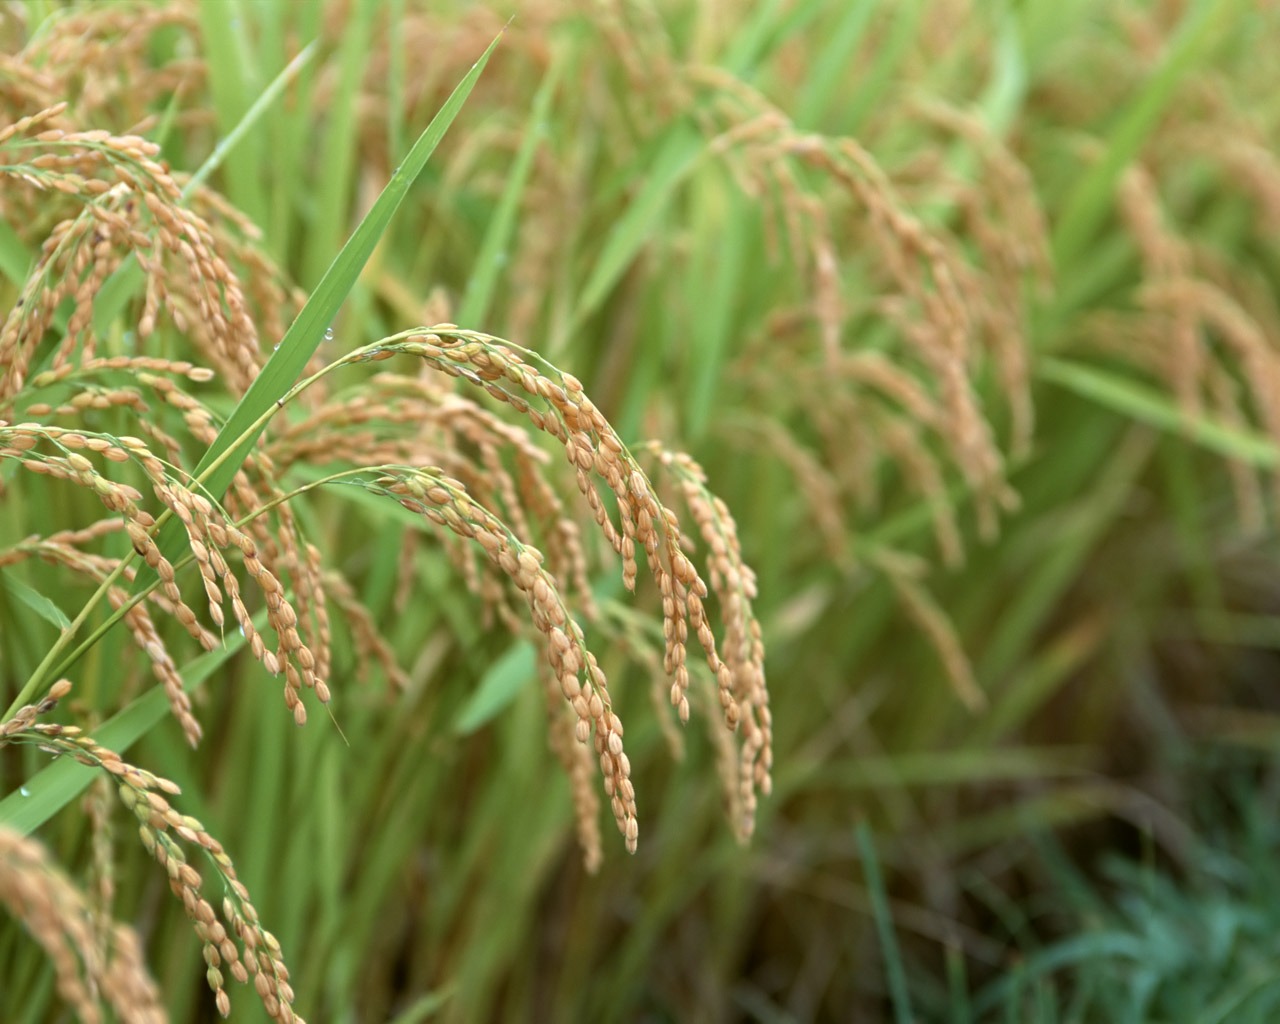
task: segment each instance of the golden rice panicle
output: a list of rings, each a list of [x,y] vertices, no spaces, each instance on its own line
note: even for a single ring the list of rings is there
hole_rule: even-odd
[[[27,470],[89,488],[110,511],[119,513],[134,550],[159,577],[160,589],[151,599],[173,616],[208,651],[218,642],[183,598],[174,564],[162,554],[153,534],[158,521],[139,506],[143,496],[135,488],[103,478],[83,450],[114,461],[133,461],[143,470],[161,504],[182,523],[202,582],[210,617],[220,629],[225,625],[224,601],[230,601],[235,622],[243,631],[253,654],[274,675],[285,673],[285,704],[300,725],[307,716],[300,694],[304,688],[314,690],[323,704],[330,696],[326,678],[315,669],[327,666],[327,620],[307,582],[319,567],[288,544],[293,531],[282,528],[270,542],[281,541],[295,564],[304,563],[306,572],[294,571],[294,584],[311,603],[307,623],[315,622],[313,642],[304,641],[299,631],[299,616],[277,574],[267,565],[258,542],[231,522],[224,509],[172,479],[168,466],[139,438],[95,435],[32,423],[0,427],[0,458],[18,458]],[[190,743],[195,746],[201,734],[176,668],[145,607],[135,604],[123,614],[140,648],[146,652]],[[239,582],[229,567],[224,553],[234,548],[264,597],[269,625],[278,637],[277,649],[268,651],[241,597]],[[66,553],[65,563],[105,578],[106,574],[73,553]],[[107,593],[114,607],[123,609],[131,599],[117,587]],[[36,447],[43,441],[56,446],[66,456],[45,456]],[[43,548],[40,556],[58,558],[62,552]],[[314,653],[318,644],[325,653],[322,662]]]
[[[478,501],[499,513],[519,537],[544,537],[549,570],[569,583],[583,615],[590,620],[595,612],[576,524],[564,514],[563,504],[545,475],[548,456],[526,431],[503,420],[468,397],[446,391],[439,381],[379,372],[361,389],[309,408],[308,414],[273,437],[264,450],[280,472],[298,463],[337,460],[369,464],[437,465],[461,481]],[[474,548],[461,539],[446,534],[444,547],[471,590],[483,599],[486,617],[499,610],[505,591],[477,571]],[[401,595],[412,580],[412,573],[402,572],[398,580]],[[401,565],[410,568],[413,560],[406,556]]]
[[[150,613],[144,604],[134,604],[124,612],[124,621],[137,646],[146,654],[154,674],[163,687],[172,713],[178,722],[189,745],[194,748],[199,744],[203,731],[194,713],[176,664],[156,629]],[[118,610],[127,606],[131,596],[122,588],[112,587],[108,596],[112,607]]]
[[[40,255],[18,302],[0,328],[0,359],[7,370],[0,382],[0,408],[18,392],[57,307],[63,300],[72,299],[75,308],[51,363],[56,369],[73,357],[92,359],[98,344],[92,326],[93,303],[104,282],[128,254],[134,254],[147,276],[146,299],[138,330],[143,338],[150,334],[162,308],[222,372],[234,389],[244,391],[260,367],[256,328],[238,277],[220,251],[220,241],[206,222],[182,203],[181,192],[166,168],[157,161],[159,146],[136,136],[114,136],[104,131],[81,132],[52,128],[32,136],[12,134],[3,145],[12,162],[0,164],[0,173],[38,194],[65,192],[83,199],[75,214],[57,224],[42,242]]]
[[[1212,403],[1212,414],[1230,422],[1247,422],[1251,414],[1267,434],[1280,441],[1280,328],[1268,298],[1261,305],[1252,302],[1247,288],[1233,284],[1230,273],[1213,272],[1213,259],[1199,252],[1191,240],[1179,234],[1161,198],[1158,181],[1149,169],[1135,164],[1121,179],[1117,198],[1123,221],[1141,256],[1143,279],[1136,298],[1152,323],[1144,323],[1147,344],[1137,355],[1170,386],[1188,418],[1199,415],[1206,399]],[[1241,460],[1230,460],[1240,516],[1245,523],[1258,525],[1261,519],[1255,470]],[[1280,474],[1271,474],[1274,498],[1280,505]],[[1244,401],[1232,378],[1238,378],[1248,399]]]
[[[58,17],[45,21],[40,31],[32,36],[19,56],[22,66],[40,69],[41,91],[55,97],[75,95],[77,111],[101,123],[114,125],[120,130],[142,131],[156,122],[155,110],[167,103],[174,92],[182,94],[197,86],[206,73],[199,58],[178,58],[157,65],[152,50],[155,34],[168,28],[193,37],[198,27],[190,5],[123,2],[91,5],[60,11]],[[85,75],[85,68],[93,67],[95,74]]]
[[[1140,253],[1146,286],[1139,294],[1139,300],[1167,333],[1165,361],[1160,370],[1188,416],[1197,416],[1201,408],[1206,356],[1191,303],[1177,299],[1177,287],[1167,290],[1163,296],[1150,286],[1175,282],[1180,285],[1194,273],[1191,246],[1171,230],[1160,201],[1157,186],[1150,173],[1138,165],[1132,165],[1121,177],[1118,189],[1118,206],[1123,222]]]
[[[127,590],[119,586],[110,586],[105,596],[113,609],[123,610],[123,621],[138,650],[145,654],[154,674],[163,687],[171,709],[189,743],[195,747],[201,735],[201,728],[194,715],[176,666],[156,628],[147,603],[135,603]],[[79,547],[121,527],[119,522],[105,520],[86,530],[59,532],[46,538],[30,537],[0,556],[0,564],[12,564],[27,558],[38,558],[52,565],[64,566],[99,583],[103,583],[119,564],[118,560],[89,554]],[[176,617],[177,610],[163,595],[154,592],[148,596],[149,603],[171,617]],[[134,575],[126,570],[125,579],[132,581]],[[206,641],[211,647],[215,641],[210,635]]]
[[[326,694],[329,657],[322,591],[318,590],[319,568],[306,552],[293,512],[276,484],[281,471],[268,450],[248,454],[223,501],[220,519],[237,518],[256,544],[255,554],[269,575],[278,581],[292,581],[297,607],[281,613],[284,619],[293,618],[307,653],[298,653],[302,666],[285,672],[288,680],[286,699],[297,717],[306,718],[300,704],[288,696],[301,688],[316,689],[317,694]],[[169,406],[181,412],[185,426],[193,438],[208,447],[219,433],[211,413],[204,405],[167,379],[139,372],[138,378],[155,391]],[[273,658],[286,666],[290,649],[277,648]],[[170,451],[175,462],[182,458],[176,443]],[[238,623],[243,627],[242,605],[235,608]],[[211,595],[211,612],[217,620],[219,615]],[[226,547],[227,541],[215,539],[213,546]],[[208,504],[205,498],[197,495],[192,500]],[[283,642],[291,645],[293,637],[285,636]],[[226,528],[218,526],[219,537]]]
[[[217,243],[217,251],[233,266],[240,268],[239,277],[260,338],[264,344],[282,337],[306,301],[307,293],[289,280],[285,272],[264,253],[259,228],[219,193],[203,184],[190,191],[188,202],[191,209],[207,223]],[[177,180],[186,186],[185,176],[174,175]]]
[[[97,1024],[106,1020],[103,1002],[123,1024],[162,1024],[168,1020],[157,988],[142,959],[142,945],[134,929],[116,922],[101,923],[90,901],[52,861],[43,845],[8,828],[0,826],[0,904],[19,920],[48,956],[53,967],[56,987],[62,1000],[83,1024]]]
[[[375,358],[389,351],[415,355],[446,374],[467,380],[527,417],[532,424],[559,442],[574,473],[575,480],[606,540],[622,558],[624,585],[633,590],[638,572],[637,552],[642,549],[663,601],[666,670],[673,679],[671,697],[683,721],[688,719],[686,647],[690,617],[697,615],[707,587],[680,548],[678,521],[655,497],[640,466],[574,376],[560,372],[531,351],[482,333],[462,330],[449,323],[409,333],[406,340],[389,339],[375,351],[353,355],[353,361]],[[594,480],[602,479],[617,498],[619,527],[611,520]],[[713,644],[704,650],[712,672],[719,672],[720,659]],[[711,640],[710,630],[699,631],[699,641]]]
[[[153,1024],[167,1020],[157,991],[142,961],[141,944],[131,928],[105,920],[83,893],[50,862],[43,846],[6,828],[0,828],[0,901],[19,919],[51,959],[60,996],[83,1022],[105,1021],[101,1006],[103,1000],[124,1021]],[[57,742],[67,728],[38,721],[54,710],[73,688],[69,680],[59,679],[36,703],[25,705],[0,724],[0,747],[13,743],[41,745],[57,754]]]
[[[544,569],[542,553],[518,539],[503,522],[473,499],[459,481],[426,469],[380,477],[370,488],[397,498],[403,507],[477,544],[491,562],[509,579],[528,604],[533,624],[542,637],[546,659],[556,679],[562,698],[575,715],[573,730],[578,744],[592,741],[616,823],[629,851],[635,851],[638,835],[634,786],[630,778],[630,763],[623,746],[623,725],[613,710],[606,678],[594,655],[587,649],[583,632],[567,610],[555,579]]]
[[[741,733],[741,744],[730,802],[736,834],[744,841],[753,832],[758,792],[769,794],[772,784],[772,721],[764,668],[763,631],[752,609],[757,593],[756,575],[743,560],[736,524],[726,504],[708,489],[705,471],[687,454],[670,452],[655,441],[646,447],[678,487],[708,551],[708,580],[718,603],[725,633],[717,648],[701,600],[691,595],[691,621],[705,650],[719,650],[722,660],[715,673],[718,700],[728,727]]]
[[[589,747],[577,741],[575,730],[575,715],[566,713],[561,683],[548,659],[538,664],[538,677],[543,689],[549,726],[548,731],[549,745],[569,778],[579,844],[582,850],[584,866],[593,875],[598,869],[602,860],[601,837],[598,823],[599,801],[592,779],[594,768]]]
[[[231,602],[234,617],[255,657],[273,677],[285,673],[284,699],[297,724],[305,725],[307,715],[300,691],[305,687],[313,690],[321,702],[327,704],[331,698],[327,682],[316,674],[317,659],[298,631],[298,614],[286,597],[283,584],[267,565],[257,541],[228,520],[218,526],[227,536],[228,546],[238,549],[245,569],[262,594],[266,606],[268,623],[277,637],[277,649],[269,649],[253,621],[240,595],[239,586],[230,572],[223,577],[223,586]]]
[[[114,808],[114,800],[109,781],[105,775],[100,775],[90,784],[81,802],[89,826],[91,841],[91,853],[86,888],[98,918],[98,936],[102,939],[109,924],[111,911],[116,895],[116,869],[111,821],[111,814]]]
[[[575,378],[558,370],[531,351],[491,336],[441,324],[390,338],[347,356],[347,362],[376,361],[397,353],[415,355],[432,368],[475,385],[518,412],[561,445],[579,489],[606,540],[621,558],[624,585],[636,588],[641,550],[656,584],[663,608],[664,668],[670,679],[670,700],[683,722],[690,716],[687,645],[691,629],[697,637],[716,683],[725,720],[732,729],[743,718],[739,700],[747,702],[748,720],[743,730],[742,802],[750,817],[757,789],[769,788],[771,729],[762,667],[763,655],[759,626],[746,620],[740,600],[754,591],[754,580],[736,557],[728,510],[700,494],[694,502],[727,560],[722,612],[735,617],[726,634],[735,649],[731,665],[722,660],[703,602],[710,591],[683,550],[678,517],[661,503],[640,466]],[[381,478],[376,486],[400,498],[402,504],[463,537],[475,539],[532,604],[536,626],[546,635],[550,661],[578,718],[576,733],[583,743],[593,734],[607,793],[629,849],[634,849],[637,832],[628,763],[621,749],[621,723],[609,709],[603,672],[583,641],[580,627],[565,613],[557,583],[542,566],[543,558],[467,494],[462,482],[421,471]],[[617,524],[610,516],[595,481],[602,479],[616,500]],[[501,486],[493,497],[514,500]]]
[[[922,119],[965,141],[980,162],[979,172],[967,179],[953,179],[944,172],[933,176],[929,190],[946,190],[959,209],[964,236],[972,240],[980,259],[957,265],[966,303],[979,324],[1001,384],[1000,392],[1010,409],[1010,452],[1015,459],[1029,453],[1034,427],[1027,345],[1029,309],[1025,294],[1029,282],[1042,294],[1050,291],[1053,275],[1047,217],[1039,202],[1032,174],[982,118],[943,101],[932,99],[914,105]]]
[[[72,686],[69,680],[61,679],[54,683],[44,697],[35,703],[25,705],[19,708],[9,717],[0,722],[0,745],[29,730],[35,725],[38,718],[51,712],[56,708],[58,703],[70,693]]]
[[[120,801],[134,814],[142,844],[167,874],[172,893],[180,901],[202,946],[207,978],[218,1010],[224,1017],[230,1013],[230,998],[226,989],[224,969],[243,984],[253,977],[254,987],[269,1016],[280,1023],[302,1021],[293,1010],[294,993],[278,941],[262,927],[248,891],[238,877],[230,857],[198,819],[180,813],[169,800],[181,792],[175,783],[127,763],[115,752],[101,745],[77,726],[41,722],[37,719],[69,692],[71,683],[60,679],[41,702],[24,707],[0,726],[0,744],[19,743],[36,747],[55,756],[63,755],[102,771],[115,782]],[[225,895],[219,912],[203,894],[204,876],[188,862],[187,848],[199,848],[210,864]]]
[[[241,984],[253,976],[255,989],[271,1019],[282,1022],[301,1021],[292,1008],[294,994],[278,941],[260,926],[257,912],[228,855],[197,819],[178,813],[166,798],[178,790],[163,780],[149,779],[133,770],[116,770],[103,765],[119,779],[119,797],[139,820],[139,835],[144,846],[167,873],[173,894],[180,900],[203,947],[207,982],[214,993],[216,1006],[224,1017],[230,1013],[230,999],[225,986],[224,968]],[[221,920],[213,904],[202,893],[204,878],[189,863],[183,844],[201,848],[211,862],[225,892]]]
[[[141,508],[142,494],[130,485],[116,482],[101,474],[94,462],[84,451],[112,462],[136,462],[153,481],[153,486],[163,488],[167,470],[163,462],[154,456],[143,441],[132,437],[116,437],[32,423],[0,427],[0,458],[17,459],[28,472],[76,484],[92,492],[109,511],[120,514],[134,549],[161,579],[161,591],[175,609],[175,616],[191,636],[208,649],[212,649],[214,640],[184,601],[177,585],[174,567],[163,557],[150,534],[156,522],[150,513]],[[38,449],[42,443],[63,454],[45,455]]]
[[[836,476],[842,499],[857,499],[878,461],[901,454],[879,447],[877,431],[866,429],[866,419],[909,418],[925,404],[930,431],[920,438],[935,455],[913,450],[916,466],[944,462],[960,472],[972,494],[981,534],[992,536],[1000,514],[1016,504],[993,428],[974,384],[984,344],[1009,395],[1013,451],[1025,451],[1032,427],[1028,369],[1025,361],[1026,279],[1048,276],[1044,225],[1023,167],[966,118],[944,112],[934,119],[966,138],[1018,199],[990,200],[990,185],[959,187],[932,174],[918,197],[909,178],[891,179],[861,140],[802,132],[761,94],[723,69],[684,69],[688,84],[709,100],[698,114],[713,153],[784,228],[791,256],[809,280],[809,296],[801,314],[813,331],[788,330],[816,348],[815,358],[797,359],[794,345],[774,346],[758,368],[776,404],[776,373],[811,377],[823,400],[814,401],[812,389],[797,380],[795,415],[814,424],[826,450],[823,460],[842,467]],[[844,298],[843,264],[861,259],[872,288],[881,290],[873,308],[895,325],[903,356],[872,378],[844,349],[856,309]],[[929,227],[913,207],[941,201],[953,206],[957,201],[980,227],[985,243],[970,253],[957,240]],[[949,563],[960,560],[959,534],[944,510],[938,514],[938,540]],[[849,470],[851,432],[866,438],[857,454],[871,472]],[[842,222],[827,212],[851,201],[859,215]]]

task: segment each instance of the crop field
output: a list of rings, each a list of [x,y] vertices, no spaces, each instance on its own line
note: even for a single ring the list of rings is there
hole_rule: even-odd
[[[1280,6],[1248,0],[763,0],[547,0],[501,5],[394,0],[17,0],[0,5],[0,1022],[667,1022],[1267,1022],[1280,1018],[1280,133]]]

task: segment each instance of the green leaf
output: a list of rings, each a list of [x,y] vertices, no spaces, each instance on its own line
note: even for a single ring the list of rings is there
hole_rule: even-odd
[[[60,608],[50,599],[8,572],[0,570],[0,582],[9,594],[32,610],[43,619],[60,630],[69,628],[71,624],[70,620]]]
[[[881,957],[897,1024],[907,1024],[914,1019],[906,978],[905,968],[898,945],[889,903],[888,893],[880,868],[873,835],[865,821],[859,821],[855,830],[868,897],[871,903],[873,916],[880,943]]]
[[[250,108],[250,98],[262,88],[258,73],[260,64],[247,28],[248,19],[240,8],[240,0],[198,6],[201,36],[209,78],[213,110],[225,134],[232,126],[245,121],[245,114]],[[264,164],[263,155],[269,140],[262,133],[254,132],[244,141],[244,159],[227,164],[224,194],[255,223],[263,223],[266,211],[265,193],[261,183],[260,170]]]
[[[454,990],[452,986],[448,986],[430,992],[416,1000],[407,1007],[392,1020],[390,1024],[418,1024],[435,1016],[453,998]]]
[[[870,2],[847,4],[841,18],[813,53],[796,107],[796,122],[806,127],[816,127],[821,115],[832,107],[832,97],[847,87],[851,55],[856,54],[876,5]]]
[[[705,147],[702,137],[692,125],[681,120],[673,126],[652,164],[643,171],[645,184],[622,217],[614,226],[595,264],[591,277],[584,286],[574,318],[575,326],[593,312],[609,293],[640,250],[662,226],[661,214],[679,186],[692,171]]]
[[[476,259],[458,315],[458,322],[464,325],[477,325],[488,311],[498,276],[505,262],[505,253],[509,245],[515,224],[520,200],[537,148],[547,135],[547,118],[562,64],[556,63],[549,69],[535,98],[525,135],[508,177],[498,206],[492,218]]]
[[[32,254],[6,221],[0,221],[0,272],[11,282],[20,288],[26,280],[34,259]]]
[[[534,677],[536,670],[534,646],[525,641],[518,641],[506,653],[494,663],[482,680],[479,686],[460,710],[454,722],[454,732],[463,735],[471,733],[495,717],[515,699],[521,689]]]
[[[1037,375],[1079,395],[1131,418],[1185,438],[1217,454],[1264,468],[1273,468],[1280,464],[1280,451],[1273,440],[1260,434],[1249,433],[1203,416],[1189,416],[1163,392],[1126,377],[1087,366],[1058,359],[1046,359],[1039,365]]]
[[[99,770],[62,757],[24,782],[21,788],[0,801],[0,827],[7,827],[28,835],[77,797],[95,778]],[[164,690],[157,685],[93,731],[93,737],[100,744],[121,754],[169,713],[169,705]],[[244,645],[244,638],[237,633],[225,640],[224,646],[194,659],[181,673],[184,689],[190,693]],[[262,613],[255,620],[260,625],[266,622]]]
[[[195,470],[194,476],[202,479],[209,493],[221,497],[264,429],[263,415],[285,395],[306,366],[407,193],[462,106],[502,36],[495,39],[456,88],[416,143],[328,270],[270,358],[239,403]],[[161,532],[157,542],[167,558],[175,559],[185,535],[180,523],[171,520]],[[154,570],[139,568],[135,591],[154,581]]]
[[[313,193],[318,201],[312,221],[301,280],[306,288],[324,275],[326,261],[340,243],[349,217],[349,199],[357,154],[360,148],[358,102],[362,94],[361,83],[369,53],[374,21],[381,5],[365,0],[347,6],[336,64],[337,84],[325,110],[326,126]]]
[[[1082,175],[1058,217],[1053,246],[1056,266],[1064,267],[1085,257],[1086,250],[1109,211],[1117,182],[1138,153],[1177,95],[1178,88],[1195,69],[1217,27],[1239,16],[1236,4],[1222,0],[1203,0],[1191,8],[1168,43],[1161,62],[1129,103],[1118,113],[1102,158]]]

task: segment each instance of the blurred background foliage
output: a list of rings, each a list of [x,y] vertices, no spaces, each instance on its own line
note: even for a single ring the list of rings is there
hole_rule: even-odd
[[[599,874],[582,871],[567,786],[548,752],[536,686],[506,686],[512,702],[474,731],[463,717],[476,690],[532,671],[511,635],[488,629],[439,548],[405,544],[402,521],[344,496],[309,500],[299,515],[397,651],[410,685],[391,698],[376,669],[361,687],[349,646],[334,661],[336,730],[319,719],[300,732],[264,697],[253,662],[233,659],[204,685],[197,706],[207,737],[193,753],[165,720],[130,755],[183,785],[188,806],[228,848],[294,970],[299,1010],[313,1020],[1268,1020],[1279,997],[1274,872],[1280,587],[1274,527],[1280,411],[1280,79],[1278,10],[1245,0],[794,2],[456,4],[222,1],[196,4],[6,4],[0,85],[12,120],[43,90],[70,101],[80,123],[159,139],[173,168],[194,170],[301,46],[318,39],[316,59],[228,157],[213,183],[262,230],[262,248],[301,289],[311,289],[421,129],[495,35],[500,47],[335,322],[331,355],[419,323],[445,320],[519,341],[573,372],[628,441],[656,437],[693,454],[736,516],[747,562],[757,569],[774,709],[775,781],[750,846],[738,846],[724,821],[709,741],[690,729],[677,763],[646,705],[650,669],[626,650],[601,649],[623,708],[645,826],[634,858],[609,834]],[[116,914],[139,925],[175,1021],[212,1015],[196,941],[143,853],[118,844]],[[49,969],[21,930],[0,922],[5,1020],[55,1020]],[[67,865],[89,863],[86,815],[74,804],[38,832]],[[80,686],[89,714],[110,715],[119,643],[89,657]],[[22,608],[0,598],[0,667],[8,696],[22,685]],[[2,761],[5,790],[17,788],[36,761]],[[612,616],[617,585],[602,576],[597,593]]]

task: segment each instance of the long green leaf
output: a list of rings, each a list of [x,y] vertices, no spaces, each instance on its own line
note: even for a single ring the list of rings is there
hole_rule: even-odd
[[[521,690],[536,676],[536,651],[528,641],[517,641],[488,671],[477,688],[460,710],[455,720],[454,731],[459,734],[470,734],[496,716],[512,702]]]
[[[57,629],[70,628],[70,620],[54,601],[29,586],[11,573],[0,570],[0,583],[8,593]]]
[[[316,53],[316,46],[314,42],[303,49],[278,75],[238,122],[216,146],[214,150],[183,187],[182,196],[185,200],[219,167],[271,107]],[[105,336],[132,296],[137,293],[145,278],[132,252],[104,283],[94,301],[94,329],[100,335]]]
[[[1273,440],[1261,435],[1249,433],[1203,416],[1189,416],[1162,392],[1133,380],[1077,363],[1048,358],[1039,365],[1037,375],[1098,404],[1142,422],[1182,436],[1217,454],[1264,468],[1272,468],[1280,464],[1280,451]]]
[[[250,109],[250,97],[262,88],[258,75],[259,62],[247,29],[247,18],[238,0],[197,5],[200,18],[201,40],[205,52],[214,110],[224,134],[229,133],[234,125],[245,120],[244,113]],[[269,140],[260,132],[254,132],[243,140],[245,159],[227,164],[224,190],[230,200],[255,223],[262,223],[266,213],[266,198],[259,171],[264,165],[263,154]]]
[[[458,315],[458,322],[468,326],[478,324],[489,310],[495,286],[505,261],[505,254],[511,242],[520,200],[536,151],[547,135],[547,117],[562,65],[557,62],[548,70],[535,98],[522,144],[510,171],[498,206],[491,220],[474,265]]]
[[[24,284],[33,261],[33,255],[7,222],[0,222],[0,272],[11,282],[20,287]]]
[[[1203,0],[1190,8],[1176,34],[1170,38],[1161,64],[1146,80],[1132,101],[1119,112],[1108,139],[1104,157],[1088,170],[1073,189],[1057,222],[1053,245],[1056,264],[1061,267],[1071,264],[1081,257],[1111,208],[1110,198],[1117,183],[1175,97],[1178,87],[1194,69],[1204,52],[1216,26],[1238,15],[1237,5],[1226,0]]]
[[[51,764],[23,783],[21,788],[0,800],[0,827],[7,827],[28,835],[77,797],[97,775],[97,769],[63,758]],[[156,686],[132,702],[125,708],[93,731],[94,740],[119,754],[126,750],[165,716],[169,706],[163,689]],[[244,638],[237,634],[227,638],[224,646],[196,658],[181,673],[184,689],[191,692],[244,645]],[[258,619],[260,626],[266,617],[260,613]]]
[[[880,942],[881,953],[896,1023],[907,1024],[914,1019],[903,964],[894,931],[887,891],[880,868],[872,833],[866,822],[859,822],[855,830],[862,863],[867,892],[872,906],[874,919]]]
[[[337,61],[330,62],[338,76],[335,91],[325,110],[326,128],[314,188],[316,201],[300,280],[307,288],[325,273],[325,262],[340,243],[349,214],[349,198],[359,144],[358,98],[361,94],[361,81],[379,5],[365,0],[348,5]]]
[[[681,120],[672,127],[659,152],[645,175],[645,184],[611,231],[595,264],[591,276],[584,286],[574,317],[575,326],[596,310],[641,249],[661,227],[661,216],[672,196],[695,167],[704,148],[703,139],[691,124]]]
[[[250,432],[250,428],[293,384],[319,346],[327,326],[331,323],[408,191],[458,113],[501,37],[494,40],[466,75],[421,136],[334,261],[265,366],[236,407],[196,469],[197,477],[231,448],[234,453],[211,474],[204,484],[214,495],[224,492],[256,441],[259,432]]]
[[[270,358],[239,403],[197,467],[194,475],[201,477],[215,463],[219,463],[203,482],[208,491],[220,497],[257,441],[262,428],[252,429],[266,411],[288,391],[320,344],[326,330],[346,298],[409,189],[460,110],[501,37],[495,39],[456,88],[418,140],[332,264]],[[171,520],[157,540],[164,555],[172,560],[182,544],[183,531],[180,524]],[[150,583],[154,573],[138,571],[137,588]]]

